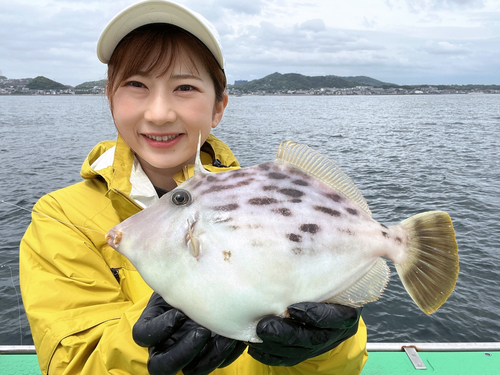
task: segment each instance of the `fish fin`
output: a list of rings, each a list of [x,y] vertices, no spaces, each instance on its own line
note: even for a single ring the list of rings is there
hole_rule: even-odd
[[[187,244],[189,249],[194,257],[198,259],[200,257],[201,249],[201,244],[198,238],[194,234],[194,228],[196,224],[196,221],[193,221],[193,223],[190,223],[189,219],[187,220],[188,226],[187,239],[188,237]]]
[[[305,171],[319,179],[339,192],[347,198],[353,201],[371,217],[371,212],[366,201],[361,192],[347,174],[341,170],[341,168],[325,156],[306,145],[302,144],[298,144],[291,141],[281,142],[277,153],[276,160],[281,160],[289,163]]]
[[[386,262],[383,258],[378,258],[377,262],[374,265],[363,277],[350,287],[339,294],[325,301],[326,302],[340,304],[353,307],[359,307],[369,302],[377,300],[385,288],[390,278],[390,270]]]
[[[200,153],[201,155],[201,129],[199,132],[199,138],[198,143],[197,150],[194,167],[194,175],[201,174],[212,174],[204,168],[202,163]]]
[[[396,269],[406,290],[415,302],[425,314],[430,314],[438,309],[447,299],[455,287],[459,271],[458,248],[451,218],[447,213],[440,211],[432,211],[415,215],[405,220],[400,224],[408,231],[409,237],[408,243],[409,247],[407,260],[400,264],[395,264]]]

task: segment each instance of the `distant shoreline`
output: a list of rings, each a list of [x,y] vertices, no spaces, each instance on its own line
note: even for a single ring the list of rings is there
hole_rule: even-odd
[[[441,95],[489,95],[500,94],[500,90],[489,90],[485,92],[471,91],[458,92],[420,93],[366,93],[332,94],[301,93],[295,93],[291,94],[285,93],[248,93],[240,94],[228,93],[229,96],[234,97],[270,96],[290,97],[309,96],[418,96]],[[54,94],[26,93],[0,93],[0,96],[32,97],[49,96],[47,97],[60,96],[68,97],[71,96],[99,96],[106,97],[105,93],[90,94],[80,93],[58,93]]]

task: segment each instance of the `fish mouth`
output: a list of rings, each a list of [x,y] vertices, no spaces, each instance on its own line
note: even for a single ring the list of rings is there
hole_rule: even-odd
[[[122,236],[122,231],[113,229],[112,229],[108,231],[108,232],[105,236],[105,240],[107,241],[108,245],[112,247],[113,249],[118,250],[119,244],[121,242]]]

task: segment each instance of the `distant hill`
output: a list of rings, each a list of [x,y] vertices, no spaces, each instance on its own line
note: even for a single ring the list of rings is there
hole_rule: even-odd
[[[395,87],[399,85],[384,82],[365,76],[350,76],[348,77],[342,77],[342,78],[351,82],[354,82],[360,84],[358,85],[363,85],[377,87],[384,87],[391,86]]]
[[[89,90],[95,88],[93,87],[98,87],[105,88],[107,83],[107,80],[105,79],[102,80],[85,82],[76,86],[75,85],[75,89],[80,90]]]
[[[39,76],[34,78],[31,82],[26,85],[27,88],[34,90],[61,90],[69,88],[71,86],[67,86],[42,76]]]
[[[396,86],[396,85],[379,81],[373,78],[361,76],[353,77],[342,77],[333,75],[323,76],[306,76],[294,73],[283,74],[276,72],[263,78],[254,80],[234,86],[239,90],[245,92],[262,90],[268,92],[288,90],[302,90],[337,87],[338,88],[348,88],[362,85],[366,85],[380,87],[389,85]]]

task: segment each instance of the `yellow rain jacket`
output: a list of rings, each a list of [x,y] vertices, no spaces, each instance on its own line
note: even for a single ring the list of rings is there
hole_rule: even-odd
[[[108,230],[158,199],[153,188],[130,149],[119,136],[116,142],[106,141],[98,144],[84,162],[81,172],[84,181],[44,196],[35,204],[34,211],[44,215],[32,214],[32,222],[22,240],[20,248],[20,281],[23,300],[37,352],[42,374],[87,374],[91,375],[110,374],[147,374],[148,349],[139,347],[132,339],[132,328],[149,300],[152,292],[129,261],[109,246],[103,237]],[[213,371],[215,375],[303,374],[359,374],[366,360],[366,327],[362,320],[356,335],[329,352],[291,367],[269,367],[255,360],[245,352],[232,365]],[[206,168],[212,172],[240,168],[229,147],[211,135],[202,148],[201,159]],[[180,184],[194,172],[191,166],[173,177]],[[214,159],[219,159],[226,168],[211,166]]]

